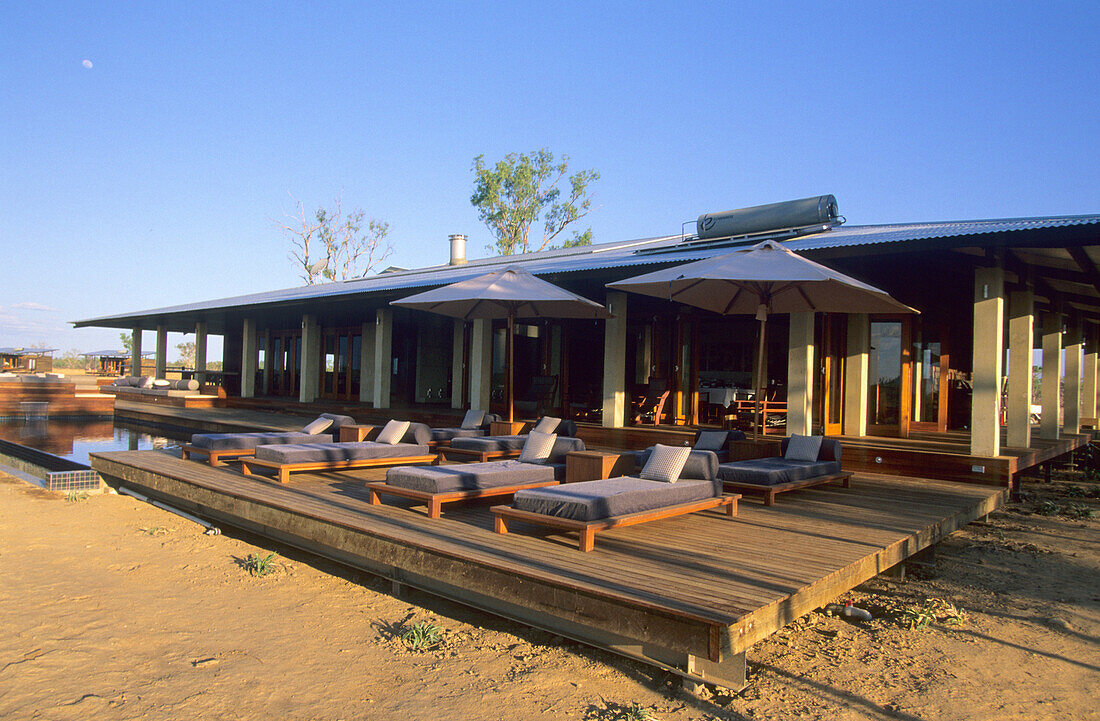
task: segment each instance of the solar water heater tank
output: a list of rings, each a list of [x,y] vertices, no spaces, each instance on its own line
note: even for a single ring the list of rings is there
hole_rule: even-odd
[[[697,222],[697,236],[701,239],[740,236],[792,228],[798,228],[820,224],[832,224],[839,216],[837,201],[831,194],[722,212],[699,215]]]

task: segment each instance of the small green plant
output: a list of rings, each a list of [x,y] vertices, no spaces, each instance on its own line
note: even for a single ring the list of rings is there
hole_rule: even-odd
[[[1038,515],[1049,516],[1058,515],[1061,511],[1061,507],[1052,501],[1047,500],[1042,502],[1036,506],[1035,511]]]
[[[159,536],[166,535],[172,532],[174,530],[166,527],[155,526],[153,527],[144,527],[140,528],[141,532],[147,535],[154,536]]]
[[[628,706],[612,702],[606,702],[602,708],[590,708],[589,713],[584,717],[601,721],[657,721],[657,717],[652,709],[633,702]]]
[[[1084,504],[1071,502],[1060,510],[1060,515],[1073,519],[1086,519],[1095,515],[1095,511]]]
[[[1081,486],[1072,485],[1065,488],[1064,495],[1068,497],[1086,497],[1088,492]]]
[[[919,607],[911,607],[901,612],[900,616],[901,620],[909,630],[923,630],[936,621],[948,625],[956,626],[965,623],[965,615],[952,604],[941,598],[926,599]]]
[[[406,628],[400,637],[410,650],[417,652],[424,652],[434,649],[442,643],[443,628],[435,624],[424,622],[420,622]]]
[[[243,566],[252,576],[263,576],[271,573],[274,569],[273,559],[277,556],[277,553],[272,552],[262,558],[259,554],[250,554],[245,560]]]
[[[89,498],[89,494],[86,492],[68,492],[65,497],[65,501],[69,503],[76,503],[85,501]]]

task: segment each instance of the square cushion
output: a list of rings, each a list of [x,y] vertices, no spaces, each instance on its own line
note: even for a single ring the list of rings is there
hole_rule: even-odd
[[[321,417],[319,417],[302,428],[302,432],[312,435],[317,435],[328,429],[333,423],[332,419]]]
[[[518,460],[527,463],[543,464],[548,460],[557,438],[556,434],[549,434],[536,431],[531,431],[528,436]]]
[[[691,447],[678,447],[656,444],[645,465],[639,475],[640,479],[674,483],[678,480],[691,452]]]
[[[787,460],[792,460],[814,462],[818,460],[823,438],[822,436],[806,436],[795,434],[791,435],[784,457]]]
[[[543,416],[532,430],[547,434],[555,432],[561,422],[561,419],[547,416]]]
[[[702,450],[711,451],[716,453],[725,450],[726,443],[729,435],[727,431],[700,431],[698,439],[693,447],[693,450]]]
[[[408,430],[410,425],[410,421],[405,421],[389,420],[375,439],[376,443],[394,445],[400,442]]]
[[[483,422],[485,415],[485,411],[470,409],[472,410],[467,411],[460,425],[460,428],[465,429],[479,429]]]

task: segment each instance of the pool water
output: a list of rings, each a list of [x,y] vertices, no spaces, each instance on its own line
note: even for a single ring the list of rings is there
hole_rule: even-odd
[[[0,438],[86,465],[89,461],[88,454],[94,452],[159,449],[188,440],[190,434],[127,424],[109,419],[61,419],[54,418],[41,420],[0,421]]]

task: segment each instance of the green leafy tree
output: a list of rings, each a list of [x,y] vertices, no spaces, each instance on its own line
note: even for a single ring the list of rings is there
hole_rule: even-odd
[[[485,223],[496,239],[496,246],[489,246],[488,251],[508,255],[554,248],[550,243],[569,226],[589,214],[593,208],[588,186],[600,177],[596,170],[582,170],[568,176],[568,156],[562,155],[559,162],[547,148],[526,154],[509,154],[491,167],[485,163],[483,154],[474,158],[475,187],[470,203],[478,210],[479,219]],[[591,244],[592,233],[589,227],[582,232],[574,230],[572,237],[562,243],[563,248]],[[530,239],[530,227],[541,219],[543,226],[542,241]]]
[[[295,213],[287,215],[285,221],[275,221],[290,240],[292,246],[290,257],[299,269],[300,276],[307,285],[366,276],[393,252],[392,244],[385,241],[389,228],[388,223],[375,219],[367,220],[364,210],[357,209],[345,214],[342,208],[342,198],[337,197],[331,210],[321,206],[312,214],[306,212],[301,201],[295,201]]]
[[[178,353],[178,362],[186,367],[193,367],[195,360],[195,342],[184,342],[176,345]]]

